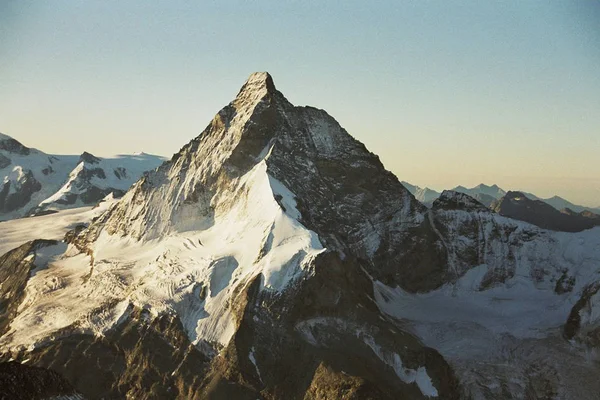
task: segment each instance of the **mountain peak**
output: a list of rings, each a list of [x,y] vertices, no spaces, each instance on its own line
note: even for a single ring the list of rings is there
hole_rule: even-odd
[[[169,163],[145,177],[132,188],[118,208],[109,213],[90,230],[89,242],[94,240],[93,232],[107,227],[107,231],[140,239],[153,239],[175,232],[186,232],[223,217],[248,198],[229,193],[230,188],[237,188],[244,181],[250,189],[251,183],[274,182],[266,185],[265,198],[280,197],[271,186],[286,188],[298,202],[296,218],[303,221],[311,231],[318,232],[324,246],[338,249],[344,242],[362,258],[373,257],[378,249],[391,252],[403,237],[397,235],[389,238],[396,225],[413,226],[420,224],[425,207],[416,201],[400,183],[365,146],[350,135],[325,111],[310,107],[297,107],[286,100],[282,93],[276,90],[270,75],[264,72],[251,74],[235,99],[220,111],[200,135],[181,149]],[[128,206],[134,197],[145,204],[142,208]],[[390,200],[382,203],[376,201],[382,197]],[[390,268],[397,261],[391,261],[385,265]]]
[[[0,133],[0,150],[4,150],[10,153],[14,153],[22,155],[27,155],[30,153],[30,149],[25,146],[21,143],[15,139],[7,135]]]
[[[509,191],[505,194],[505,198],[508,199],[513,199],[517,200],[523,198],[524,198],[528,199],[529,198],[519,191]]]
[[[253,93],[260,92],[264,94],[275,92],[276,90],[273,80],[271,76],[268,72],[253,72],[249,77],[244,84],[238,94],[238,97],[244,93],[248,93],[249,92]]]
[[[89,153],[85,151],[80,155],[79,162],[79,163],[83,162],[91,164],[96,164],[100,162],[100,159]]]

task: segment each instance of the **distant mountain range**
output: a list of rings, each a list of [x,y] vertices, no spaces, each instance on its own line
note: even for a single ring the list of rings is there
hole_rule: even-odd
[[[494,184],[490,186],[482,183],[472,188],[467,188],[463,186],[457,186],[450,190],[467,194],[487,206],[490,207],[495,200],[499,200],[506,195],[507,191]],[[554,196],[549,198],[543,198],[528,192],[518,191],[531,200],[540,200],[556,209],[556,210],[561,211],[568,209],[577,213],[586,212],[591,212],[596,214],[600,213],[600,207],[589,207],[575,204],[558,196]],[[429,207],[441,194],[441,193],[426,187],[424,188],[402,181],[401,183],[421,202]]]
[[[587,211],[579,213],[567,208],[560,211],[543,201],[529,198],[523,193],[514,191],[510,191],[492,204],[491,208],[501,215],[531,223],[542,228],[559,231],[573,232],[577,232],[600,225],[600,215]]]
[[[120,197],[146,171],[156,168],[164,161],[163,157],[148,154],[120,155],[108,158],[99,158],[86,152],[80,155],[54,155],[45,153],[36,149],[27,147],[12,137],[0,133],[0,221],[51,212],[62,209],[95,204],[110,193]]]

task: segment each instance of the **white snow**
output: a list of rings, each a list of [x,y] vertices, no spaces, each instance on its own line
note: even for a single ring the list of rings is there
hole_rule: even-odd
[[[250,360],[254,366],[256,370],[258,376],[261,381],[262,381],[262,378],[257,363],[254,353],[254,347],[251,347],[250,351],[248,356]]]
[[[36,180],[38,180],[42,186],[41,190],[34,193],[30,201],[26,206],[19,210],[2,215],[0,219],[10,219],[21,216],[58,190],[63,183],[64,179],[75,166],[78,156],[60,156],[60,158],[46,154],[32,149],[29,155],[23,155],[11,153],[3,152],[13,163],[0,170],[0,177],[4,181],[12,180],[15,176],[15,171],[31,170]],[[44,174],[42,171],[50,167],[55,172]]]
[[[93,268],[89,256],[68,249],[64,256],[52,260],[51,267],[39,271],[27,281],[26,296],[8,333],[0,340],[0,348],[29,347],[49,338],[58,330],[76,323],[82,331],[99,336],[119,322],[129,304],[148,310],[154,314],[174,313],[180,318],[191,341],[197,343],[204,341],[227,344],[234,332],[236,322],[229,311],[238,287],[245,287],[258,275],[262,275],[262,290],[281,291],[306,274],[311,274],[309,267],[313,258],[324,250],[316,234],[299,223],[293,194],[279,182],[268,175],[264,160],[233,184],[217,199],[213,199],[215,213],[211,224],[200,224],[194,229],[178,230],[177,226],[164,238],[139,241],[102,232],[93,248]],[[286,211],[281,208],[275,199],[277,193]],[[200,296],[203,287],[207,287],[204,299]]]
[[[341,318],[331,317],[317,317],[302,321],[294,328],[302,335],[303,339],[315,346],[325,348],[329,346],[331,338],[335,338],[336,334],[330,332],[342,332],[346,333],[350,332],[355,335],[357,339],[365,343],[381,361],[392,368],[396,375],[404,382],[409,384],[414,383],[418,386],[423,395],[430,397],[437,397],[438,393],[429,376],[424,366],[418,367],[417,369],[405,368],[400,355],[379,345],[369,331],[362,326],[357,325],[352,321]],[[320,330],[325,326],[327,330]],[[326,334],[321,334],[321,332],[329,332]]]
[[[102,158],[98,163],[88,164],[80,161],[70,173],[65,184],[52,195],[40,202],[40,206],[46,206],[45,209],[60,209],[66,207],[55,202],[66,199],[69,194],[80,194],[82,191],[81,185],[82,181],[81,176],[85,169],[91,170],[100,169],[104,172],[104,178],[97,176],[93,176],[90,180],[90,184],[100,189],[109,189],[109,188],[126,191],[133,183],[137,181],[144,172],[155,168],[162,163],[162,158],[155,156],[143,154],[138,154],[134,155],[119,155],[112,157]],[[76,205],[82,205],[81,200]],[[74,206],[68,205],[69,208]]]
[[[376,302],[382,311],[398,319],[404,328],[415,334],[424,344],[437,350],[449,361],[474,398],[485,398],[478,390],[482,383],[499,388],[493,392],[501,396],[501,386],[510,381],[510,392],[517,396],[524,395],[526,383],[523,379],[532,366],[546,365],[558,374],[562,398],[583,398],[596,384],[590,380],[600,355],[591,353],[583,347],[565,341],[562,337],[562,329],[573,306],[587,285],[597,280],[600,272],[600,228],[573,234],[552,232],[515,247],[516,270],[514,277],[485,290],[481,290],[481,282],[491,265],[483,264],[469,270],[457,282],[428,293],[414,294],[408,293],[399,288],[390,288],[380,282],[374,281]],[[571,292],[559,295],[554,292],[556,280],[566,270],[569,276],[575,277],[575,286]],[[598,309],[592,306],[581,311],[583,323],[594,323],[598,317]],[[590,303],[598,302],[595,295]],[[494,260],[493,253],[489,253],[490,260]]]
[[[392,367],[397,376],[405,383],[416,383],[424,396],[431,397],[438,397],[438,391],[434,386],[427,372],[425,367],[420,367],[416,370],[405,368],[400,357],[397,353],[391,352],[384,349],[377,345],[371,337],[365,335],[364,341],[383,362]]]
[[[519,261],[514,277],[503,284],[484,290],[480,290],[480,283],[490,266],[484,264],[471,269],[454,284],[448,284],[435,291],[423,294],[410,294],[399,288],[391,289],[379,282],[375,282],[375,292],[378,304],[383,311],[391,315],[423,324],[460,325],[477,326],[492,335],[508,334],[518,338],[540,338],[555,333],[565,322],[572,307],[579,297],[583,288],[600,272],[600,228],[574,234],[554,233],[546,240],[538,240],[523,244],[517,251],[516,257]],[[576,286],[570,294],[558,295],[554,292],[555,281],[550,279],[561,275],[565,268],[576,278]],[[543,274],[547,280],[538,281],[532,278],[532,268],[541,264],[549,269]],[[449,345],[452,351],[473,350],[475,346],[465,342],[465,349]],[[457,343],[463,343],[463,337],[456,335]],[[435,339],[424,332],[426,341]]]
[[[54,214],[35,217],[17,219],[13,220],[0,222],[0,255],[29,241],[36,239],[46,239],[59,240],[63,239],[66,232],[78,225],[89,223],[95,217],[99,215],[107,209],[114,200],[111,200],[100,203],[100,207],[83,207],[60,211]]]
[[[11,164],[0,169],[0,188],[2,183],[10,181],[17,183],[26,171],[31,171],[34,177],[41,185],[41,189],[33,194],[31,200],[24,206],[17,210],[0,215],[0,220],[8,220],[21,217],[41,203],[48,204],[62,197],[71,190],[75,190],[71,177],[75,172],[76,168],[80,170],[79,155],[55,155],[47,154],[35,149],[30,149],[30,153],[26,155],[18,154],[0,150],[0,154],[5,156],[11,160]],[[144,171],[154,169],[164,161],[163,157],[145,154],[136,155],[118,155],[99,159],[101,163],[90,165],[94,167],[99,167],[104,170],[106,179],[93,178],[91,183],[101,188],[111,187],[116,189],[125,190],[140,177]],[[126,176],[119,179],[113,171],[118,168],[124,168]],[[51,209],[65,208],[65,206],[53,204]],[[79,203],[67,207],[70,208],[83,206]],[[16,186],[12,183],[10,191],[14,192]],[[9,138],[5,134],[4,139]]]

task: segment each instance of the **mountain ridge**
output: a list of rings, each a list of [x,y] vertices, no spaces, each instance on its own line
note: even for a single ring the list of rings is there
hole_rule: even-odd
[[[492,202],[501,198],[507,192],[496,184],[488,185],[482,183],[471,188],[467,188],[460,185],[455,187],[451,190],[468,194],[480,201],[487,206],[491,206]],[[533,200],[540,200],[550,205],[559,211],[568,208],[577,212],[589,211],[597,214],[600,213],[600,207],[596,207],[577,205],[557,195],[547,198],[543,198],[522,190],[510,190],[521,192],[529,198]],[[441,193],[427,187],[423,188],[405,181],[401,181],[417,199],[429,206]]]
[[[77,384],[76,389],[89,397],[301,399],[336,398],[487,399],[556,396],[575,399],[591,398],[600,391],[597,365],[588,362],[600,324],[597,313],[600,302],[595,286],[600,263],[600,227],[577,233],[554,232],[496,214],[464,193],[445,191],[430,209],[422,205],[372,153],[321,109],[293,106],[276,88],[268,73],[252,74],[233,101],[219,111],[205,129],[163,165],[140,178],[128,191],[87,226],[74,229],[61,241],[42,248],[31,243],[10,253],[3,260],[23,277],[24,299],[8,286],[4,287],[17,310],[0,339],[0,360],[12,358],[56,370]],[[570,340],[562,338],[567,325]]]
[[[62,209],[94,204],[110,193],[121,195],[145,170],[154,168],[162,162],[162,157],[150,155],[125,155],[103,158],[99,158],[87,152],[78,155],[56,155],[48,154],[36,149],[27,147],[8,135],[2,134],[0,140],[0,220],[4,220],[51,212]]]
[[[509,191],[502,197],[494,202],[491,207],[495,211],[502,215],[531,223],[543,228],[560,231],[577,232],[600,225],[600,215],[591,213],[587,214],[578,214],[569,209],[559,211],[550,205],[540,200],[532,200],[527,197],[521,192],[513,191]]]

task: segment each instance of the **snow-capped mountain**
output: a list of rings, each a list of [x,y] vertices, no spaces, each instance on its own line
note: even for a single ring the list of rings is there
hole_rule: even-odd
[[[6,220],[25,216],[96,203],[108,194],[122,195],[144,172],[155,168],[164,161],[162,157],[144,154],[134,155],[123,155],[100,159],[86,152],[80,156],[47,154],[35,149],[26,147],[16,140],[4,134],[0,134],[0,220]]]
[[[429,209],[420,203],[379,160],[323,110],[292,105],[275,86],[268,73],[252,74],[234,100],[216,115],[204,131],[159,168],[147,174],[89,224],[69,231],[63,240],[34,240],[0,257],[0,296],[8,305],[0,316],[0,361],[12,359],[58,372],[88,398],[393,399],[468,399],[535,398],[594,399],[600,389],[598,378],[600,227],[577,233],[553,232],[499,215],[466,194],[445,190]]]

